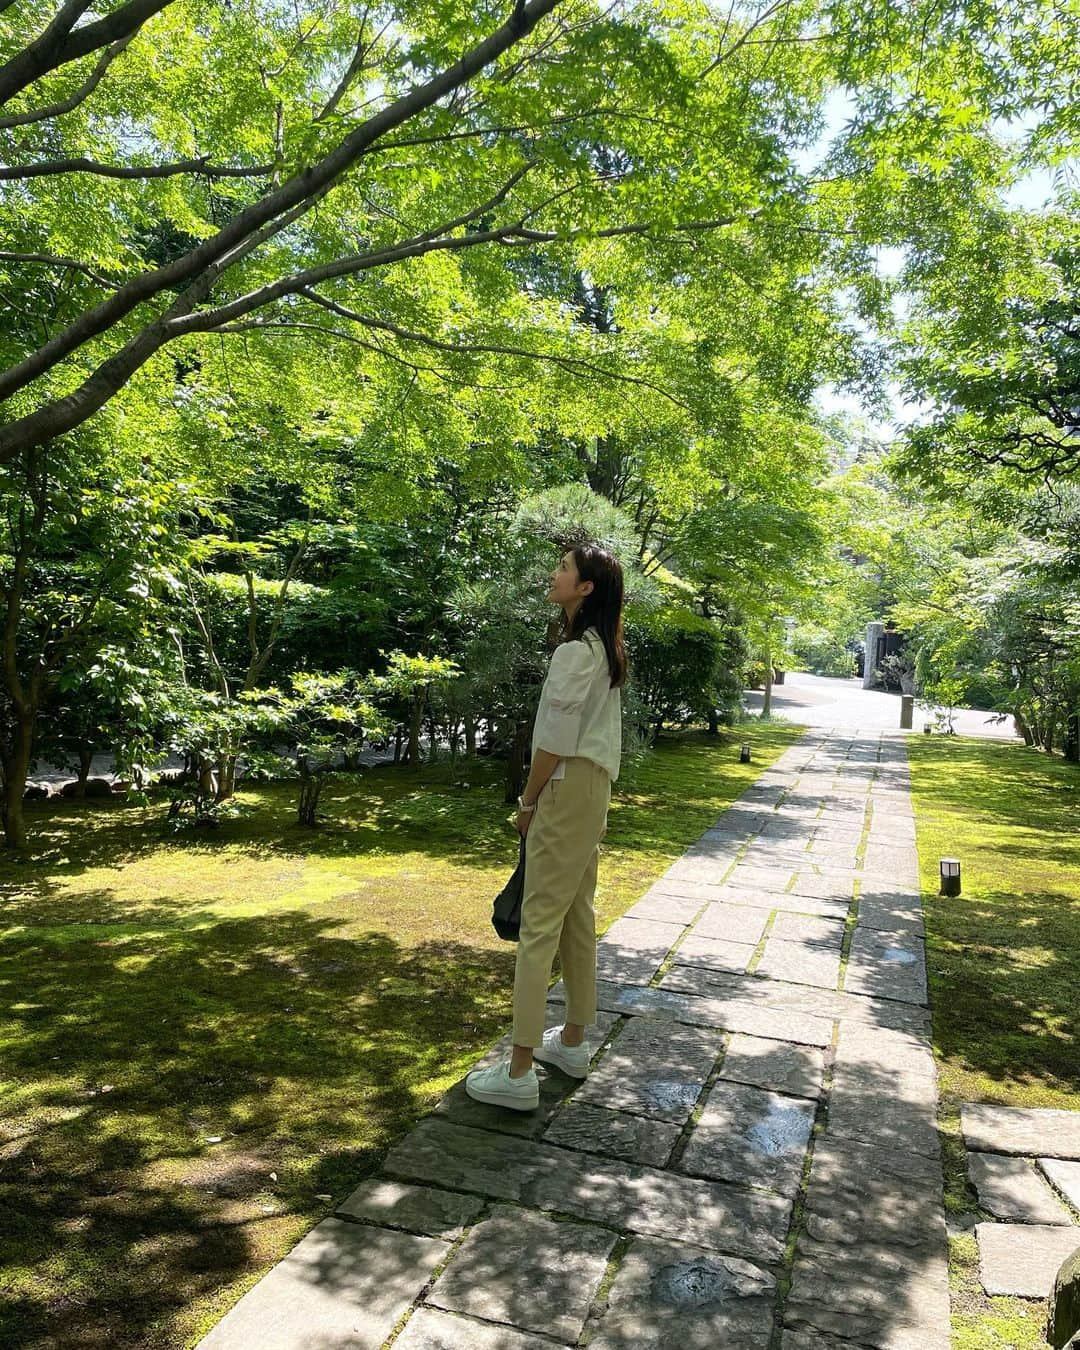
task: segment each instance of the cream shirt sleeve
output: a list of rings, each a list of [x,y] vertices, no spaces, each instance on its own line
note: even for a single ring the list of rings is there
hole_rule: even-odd
[[[559,645],[553,653],[536,715],[534,742],[537,747],[563,757],[573,756],[577,750],[583,712],[596,667],[594,655],[587,642],[576,640]]]

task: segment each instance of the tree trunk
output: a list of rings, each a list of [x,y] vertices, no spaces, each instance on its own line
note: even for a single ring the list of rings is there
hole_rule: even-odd
[[[476,754],[476,724],[474,716],[470,711],[464,714],[464,730],[466,757],[472,759]]]
[[[20,849],[26,845],[26,837],[24,813],[24,798],[31,759],[36,717],[34,711],[15,714],[11,750],[3,755],[3,809],[4,843],[6,848]]]
[[[1013,717],[1015,728],[1022,738],[1026,746],[1032,746],[1034,742],[1034,737],[1030,727],[1025,717],[1021,712],[1014,710],[1012,715]]]
[[[414,698],[410,713],[406,754],[406,762],[412,767],[418,766],[420,762],[420,740],[424,711],[424,699],[422,694],[418,694]]]
[[[525,760],[531,734],[531,722],[521,722],[516,724],[507,763],[506,794],[506,803],[514,803],[522,792],[525,782]]]
[[[74,796],[78,799],[84,799],[86,795],[86,785],[90,773],[93,750],[91,746],[81,742],[78,748],[79,766]]]
[[[773,672],[770,649],[766,649],[764,662],[765,670],[764,694],[761,717],[768,719],[771,715],[771,706],[773,679]]]
[[[710,704],[708,712],[708,734],[716,737],[719,733],[719,720],[716,707]]]
[[[217,798],[217,781],[212,762],[208,758],[200,757],[198,763],[198,788],[201,795],[208,798]]]
[[[428,756],[428,762],[433,763],[437,760],[438,756],[437,735],[437,725],[434,718],[427,718],[427,725],[430,740]]]
[[[1068,716],[1066,723],[1066,729],[1063,747],[1063,753],[1066,761],[1074,763],[1080,763],[1080,713],[1073,713]]]
[[[393,764],[399,764],[401,760],[403,737],[403,729],[400,724],[395,728]]]

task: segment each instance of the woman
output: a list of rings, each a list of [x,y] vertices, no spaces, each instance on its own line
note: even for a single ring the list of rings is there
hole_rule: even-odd
[[[526,865],[513,1001],[513,1051],[509,1062],[467,1074],[465,1086],[470,1098],[522,1111],[535,1109],[540,1101],[534,1058],[581,1079],[588,1075],[589,1055],[583,1036],[596,1015],[596,937],[593,905],[600,841],[606,831],[611,782],[618,777],[621,751],[621,689],[627,670],[622,627],[623,579],[619,561],[597,545],[585,545],[563,554],[547,598],[563,606],[562,640],[553,653],[535,719],[530,775],[518,802],[517,828],[526,838]],[[555,951],[559,950],[566,998],[565,1025],[544,1030],[548,987]]]

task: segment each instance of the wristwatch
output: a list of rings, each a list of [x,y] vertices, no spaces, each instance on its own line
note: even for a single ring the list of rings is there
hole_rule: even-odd
[[[523,795],[518,795],[517,802],[519,811],[528,813],[535,810],[535,803],[528,805],[524,802]]]

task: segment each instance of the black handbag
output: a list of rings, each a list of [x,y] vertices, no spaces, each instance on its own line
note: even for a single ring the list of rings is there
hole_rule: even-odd
[[[518,862],[512,874],[494,901],[492,923],[499,937],[510,942],[519,940],[521,909],[524,892],[526,853],[526,835],[521,835]]]

